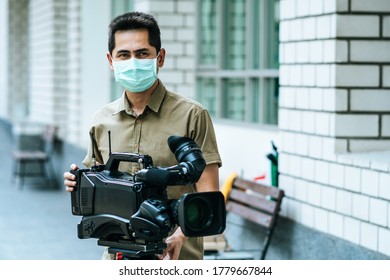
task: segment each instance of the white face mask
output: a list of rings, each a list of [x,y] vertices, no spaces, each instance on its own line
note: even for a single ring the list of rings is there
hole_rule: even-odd
[[[114,67],[115,80],[121,84],[124,87],[131,92],[142,92],[150,88],[157,79],[157,59],[158,55],[153,59],[140,59],[132,58],[128,60],[112,61],[113,69]]]

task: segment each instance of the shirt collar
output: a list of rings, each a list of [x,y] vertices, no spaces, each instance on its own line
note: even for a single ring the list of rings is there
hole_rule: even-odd
[[[149,100],[147,105],[150,109],[156,113],[160,110],[162,102],[165,96],[166,92],[166,90],[164,86],[160,80],[159,79],[159,83],[157,87],[154,91]],[[132,110],[129,102],[127,98],[126,99],[126,94],[125,90],[124,90],[119,102],[117,108],[113,113],[114,116],[122,111],[124,111],[128,114],[132,114]]]

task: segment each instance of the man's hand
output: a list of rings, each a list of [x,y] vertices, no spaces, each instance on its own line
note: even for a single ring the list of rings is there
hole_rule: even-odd
[[[76,188],[77,184],[76,180],[76,176],[73,174],[69,172],[65,172],[63,176],[65,180],[64,179],[64,184],[66,187],[66,191],[71,192],[73,192]],[[71,170],[78,170],[79,168],[76,164],[72,164],[70,167]]]
[[[184,243],[184,242],[189,238],[184,235],[179,227],[174,233],[165,240],[167,247],[160,256],[159,254],[158,257],[161,260],[178,260],[181,249]]]

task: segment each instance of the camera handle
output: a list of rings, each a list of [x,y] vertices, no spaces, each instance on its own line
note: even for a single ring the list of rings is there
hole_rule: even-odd
[[[124,162],[131,162],[138,163],[144,166],[140,169],[154,165],[153,164],[152,159],[151,157],[147,155],[143,155],[132,153],[124,153],[116,152],[111,154],[105,166],[105,169],[109,171],[111,175],[112,174],[116,173],[118,171],[119,163],[123,161]]]

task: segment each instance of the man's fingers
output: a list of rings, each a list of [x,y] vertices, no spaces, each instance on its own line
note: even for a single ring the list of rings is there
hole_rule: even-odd
[[[63,179],[69,180],[73,181],[76,180],[76,176],[73,174],[69,172],[65,172],[63,176],[65,178]]]
[[[72,170],[76,170],[80,168],[75,164],[71,164],[70,169]]]
[[[63,176],[64,178],[64,184],[66,187],[66,191],[71,192],[73,192],[74,191],[77,184],[76,179],[77,179],[75,175],[70,172],[64,172]],[[72,170],[76,170],[80,168],[75,164],[71,164],[70,169]]]
[[[72,187],[68,187],[67,185],[66,190],[68,192],[73,192],[74,190],[74,188]]]

